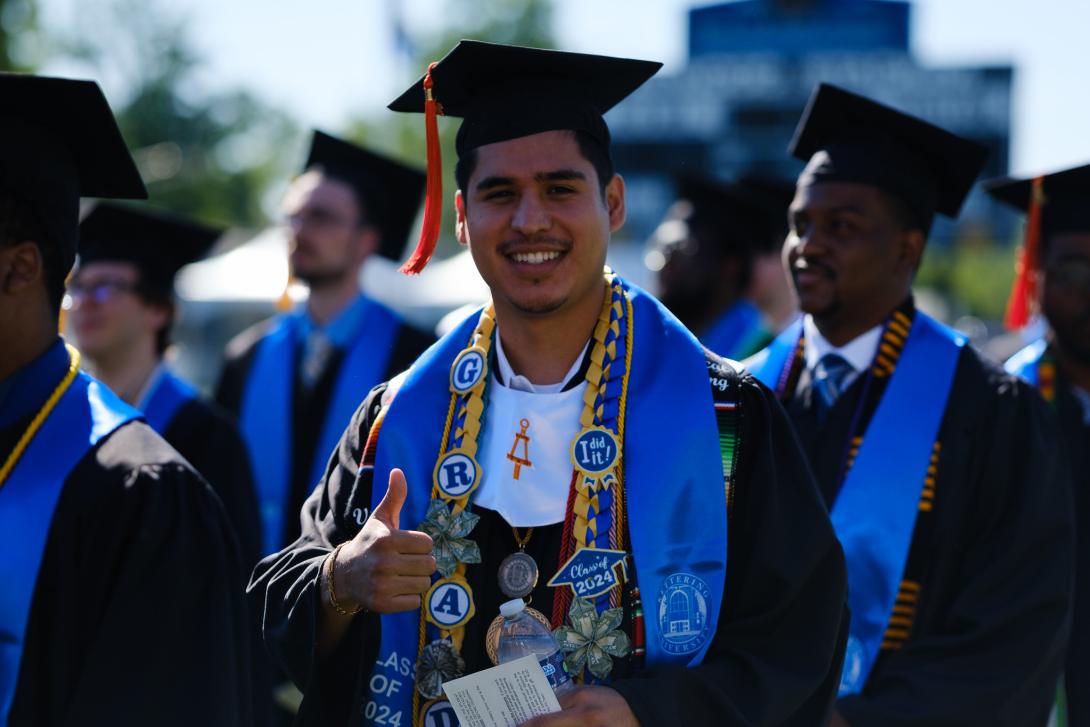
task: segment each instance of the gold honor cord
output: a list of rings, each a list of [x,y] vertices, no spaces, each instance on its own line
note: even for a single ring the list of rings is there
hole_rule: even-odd
[[[32,440],[62,397],[74,380],[78,372],[80,363],[80,355],[77,349],[66,344],[70,359],[69,369],[62,380],[57,386],[43,405],[38,411],[0,468],[0,487],[2,487]]]
[[[440,500],[449,506],[452,518],[467,509],[484,472],[476,459],[486,390],[489,377],[488,365],[496,323],[494,308],[490,305],[482,311],[476,328],[467,346],[455,359],[451,367],[451,398],[433,478],[432,500]],[[584,428],[580,435],[594,428],[595,417],[602,415],[602,407],[595,411],[594,402],[609,380],[610,363],[616,355],[616,343],[605,344],[606,335],[612,328],[615,338],[619,330],[618,319],[627,315],[626,365],[621,397],[621,428],[627,391],[627,378],[631,360],[631,303],[622,292],[614,301],[614,293],[619,284],[614,275],[607,271],[604,277],[605,289],[603,304],[594,332],[590,366],[586,374],[587,389],[580,421]],[[475,615],[472,593],[465,578],[466,563],[459,561],[453,573],[436,581],[423,599],[418,634],[418,661],[427,644],[426,629],[429,622],[438,628],[441,639],[448,639],[459,653],[464,640],[465,626]],[[597,497],[592,487],[584,484],[579,472],[575,502],[576,522],[578,548],[588,547],[587,531],[596,532]],[[444,625],[430,607],[443,587],[459,589],[469,596],[469,607],[456,623]],[[449,462],[466,466],[472,474],[468,483],[456,488],[443,475],[443,465]],[[614,509],[622,505],[619,456],[612,483],[615,488]],[[415,688],[413,699],[414,725],[420,715],[420,690]],[[622,518],[613,517],[614,530]]]

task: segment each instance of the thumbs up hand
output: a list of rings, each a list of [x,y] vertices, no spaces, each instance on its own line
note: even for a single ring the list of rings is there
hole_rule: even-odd
[[[361,605],[367,610],[377,613],[393,613],[412,610],[420,606],[421,596],[431,587],[431,576],[436,569],[436,561],[432,554],[433,540],[423,532],[400,529],[400,514],[407,495],[407,484],[403,471],[394,468],[391,472],[386,494],[354,539],[341,548],[334,569],[334,587],[340,602],[345,606]]]

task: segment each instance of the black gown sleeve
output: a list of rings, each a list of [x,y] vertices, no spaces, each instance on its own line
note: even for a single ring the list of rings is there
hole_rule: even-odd
[[[359,703],[366,670],[378,654],[379,616],[370,613],[357,616],[335,652],[323,660],[317,654],[317,631],[321,616],[321,567],[335,546],[356,536],[369,514],[372,481],[370,469],[357,476],[358,464],[385,385],[379,385],[361,404],[331,457],[324,476],[302,508],[300,537],[287,548],[262,560],[254,570],[248,590],[249,598],[258,600],[266,647],[304,695],[296,724],[313,725],[348,725],[352,719],[352,705]]]
[[[213,403],[195,399],[184,405],[177,413],[164,433],[164,438],[181,453],[209,483],[221,500],[238,539],[244,567],[248,571],[260,558],[261,544],[260,522],[249,454],[237,428],[226,413]]]
[[[624,696],[642,725],[821,725],[828,719],[836,693],[846,634],[846,575],[843,557],[818,490],[781,406],[767,389],[746,374],[741,383],[741,448],[734,506],[728,528],[728,561],[724,602],[714,639],[703,663],[693,668],[655,667],[610,685]]]
[[[120,427],[80,462],[66,480],[48,535],[31,611],[10,725],[199,725],[234,726],[251,724],[250,708],[247,621],[241,591],[244,581],[234,537],[218,498],[188,464],[144,423],[134,422]]]
[[[935,509],[952,514],[942,538],[956,545],[938,556],[930,568],[955,567],[957,586],[947,598],[934,599],[941,613],[920,612],[910,639],[898,650],[884,653],[878,665],[881,678],[871,679],[861,694],[839,700],[837,708],[852,727],[914,725],[1045,725],[1061,671],[1069,629],[1073,571],[1072,551],[1073,537],[1069,475],[1062,457],[1057,425],[1041,398],[1025,383],[992,375],[989,395],[969,395],[970,379],[956,377],[951,406],[974,411],[944,421]]]

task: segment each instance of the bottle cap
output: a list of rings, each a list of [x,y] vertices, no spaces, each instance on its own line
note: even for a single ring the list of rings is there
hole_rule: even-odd
[[[500,605],[500,614],[506,618],[511,618],[523,612],[525,608],[525,602],[520,598],[515,598]]]

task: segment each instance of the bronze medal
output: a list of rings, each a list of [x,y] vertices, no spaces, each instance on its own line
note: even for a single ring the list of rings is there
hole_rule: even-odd
[[[537,583],[539,575],[539,570],[535,560],[529,555],[522,551],[518,551],[507,556],[500,564],[498,570],[498,580],[501,591],[509,598],[523,598],[532,592]]]

